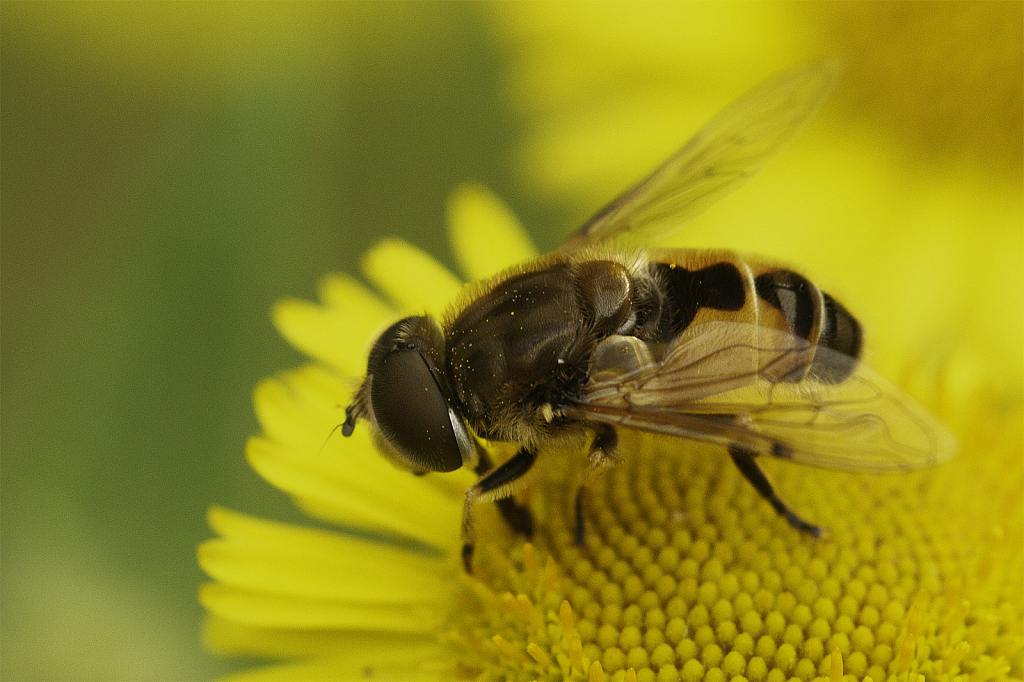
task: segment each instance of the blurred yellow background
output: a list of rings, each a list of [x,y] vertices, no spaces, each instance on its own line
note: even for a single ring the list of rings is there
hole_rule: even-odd
[[[0,478],[0,674],[5,679],[201,679],[237,667],[208,657],[200,647],[195,544],[209,535],[203,516],[211,502],[280,519],[299,518],[282,494],[259,481],[242,459],[243,441],[255,428],[248,397],[256,380],[301,360],[270,328],[269,307],[281,296],[313,297],[318,278],[333,270],[355,272],[359,255],[382,236],[399,235],[453,265],[442,237],[448,191],[465,180],[482,181],[506,199],[545,250],[579,221],[664,157],[735,96],[777,71],[821,57],[843,57],[848,74],[819,122],[763,175],[681,234],[673,243],[728,246],[794,260],[831,285],[872,328],[883,370],[898,369],[905,354],[964,346],[981,374],[998,379],[1009,400],[1019,400],[1024,328],[1021,183],[1021,3],[656,3],[652,4],[284,3],[7,3],[0,4],[0,233],[2,474]]]

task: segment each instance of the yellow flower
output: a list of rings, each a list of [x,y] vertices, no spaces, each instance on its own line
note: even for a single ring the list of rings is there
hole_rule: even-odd
[[[529,195],[568,205],[580,221],[654,166],[727,103],[766,77],[808,62],[839,57],[844,65],[844,75],[818,121],[756,180],[676,236],[689,247],[728,248],[775,257],[803,267],[860,316],[871,336],[874,366],[888,374],[899,371],[902,358],[970,346],[985,357],[994,381],[1018,396],[1024,371],[1024,286],[1022,111],[1024,104],[1024,5],[1018,2],[891,3],[887,2],[613,2],[497,3],[488,17],[510,61],[507,90],[511,104],[524,113],[525,131],[517,168]]]
[[[209,615],[205,638],[214,652],[278,661],[237,675],[241,679],[552,679],[673,680],[900,679],[1007,679],[1024,677],[1024,605],[1022,412],[1019,400],[1006,401],[967,358],[955,355],[940,367],[908,363],[904,383],[955,429],[963,447],[958,457],[934,470],[896,476],[838,474],[771,462],[767,464],[784,497],[806,517],[829,528],[829,538],[815,541],[788,527],[740,476],[722,451],[703,444],[622,433],[625,461],[597,480],[584,510],[588,528],[583,548],[572,545],[571,497],[583,453],[543,452],[525,495],[538,527],[532,544],[510,533],[491,505],[482,505],[475,576],[462,575],[458,549],[462,493],[473,480],[466,472],[418,477],[396,470],[373,450],[364,424],[350,439],[331,437],[365,363],[365,346],[377,330],[408,311],[438,312],[459,294],[460,282],[427,256],[400,241],[385,241],[364,257],[363,272],[388,302],[345,275],[325,279],[319,305],[287,300],[275,309],[275,320],[285,336],[315,362],[262,383],[254,399],[263,432],[246,447],[250,464],[313,518],[338,528],[291,526],[214,508],[209,519],[219,537],[199,546],[200,565],[214,579],[199,592]],[[468,278],[484,277],[533,253],[511,214],[482,188],[467,187],[453,198],[449,222],[458,259]]]

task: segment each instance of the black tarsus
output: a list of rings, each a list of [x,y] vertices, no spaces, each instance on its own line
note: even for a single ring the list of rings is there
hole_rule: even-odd
[[[353,413],[353,405],[349,405],[345,410],[346,418],[341,427],[342,434],[345,438],[351,436],[354,431],[356,423],[356,419]]]
[[[586,489],[581,486],[577,492],[575,504],[575,523],[574,544],[578,547],[583,546],[584,540],[585,524],[583,510],[583,500]]]
[[[482,477],[490,471],[493,465],[489,455],[479,442],[475,442],[475,445],[477,453],[477,462],[474,468],[474,472],[477,476]]]
[[[803,520],[785,504],[777,494],[769,480],[754,460],[754,454],[737,445],[729,445],[729,453],[737,467],[744,476],[754,487],[773,507],[780,514],[795,528],[816,538],[821,536],[825,529]]]
[[[514,531],[529,539],[533,536],[534,525],[531,511],[525,506],[520,504],[512,497],[497,500],[497,504],[498,508],[505,520],[512,529]]]

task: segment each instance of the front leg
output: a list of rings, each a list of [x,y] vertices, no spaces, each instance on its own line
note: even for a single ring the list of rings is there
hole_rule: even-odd
[[[467,490],[464,506],[462,528],[462,559],[467,573],[472,573],[472,561],[475,544],[475,503],[482,498],[502,500],[512,493],[512,484],[528,472],[536,460],[537,452],[527,448],[521,448],[515,455],[496,469],[485,475],[474,485]]]
[[[517,502],[512,496],[496,499],[498,508],[508,525],[516,532],[524,536],[528,539],[532,538],[533,532],[533,519],[530,510]],[[478,476],[482,477],[490,471],[493,465],[488,454],[479,441],[475,440],[475,445],[477,453],[477,461],[474,471]]]

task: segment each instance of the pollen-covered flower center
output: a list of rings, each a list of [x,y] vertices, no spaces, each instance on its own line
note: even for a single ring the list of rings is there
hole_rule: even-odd
[[[862,485],[862,478],[781,465],[772,471],[791,502],[830,532],[819,540],[793,530],[738,473],[722,450],[702,445],[628,435],[621,448],[624,461],[595,478],[583,493],[584,545],[575,546],[577,475],[549,459],[536,476],[527,500],[540,522],[532,545],[509,538],[496,514],[484,522],[480,538],[483,550],[476,577],[467,579],[479,609],[466,610],[454,620],[454,637],[466,647],[466,670],[487,679],[731,680],[738,675],[750,680],[853,676],[878,680],[909,671],[933,679],[964,673],[959,664],[969,651],[1010,645],[1004,634],[961,600],[960,557],[928,528],[904,520],[906,508],[894,488]]]

